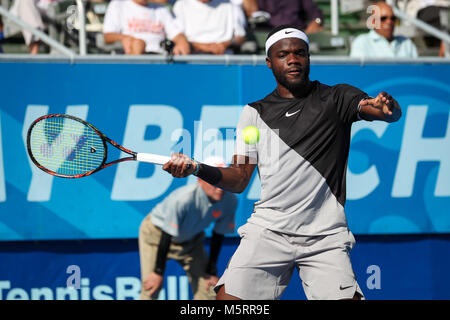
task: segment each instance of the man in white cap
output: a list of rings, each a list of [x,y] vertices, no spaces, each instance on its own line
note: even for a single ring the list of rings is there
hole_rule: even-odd
[[[235,227],[234,222],[237,199],[235,195],[213,186],[198,178],[198,183],[184,186],[175,190],[152,210],[146,217],[141,224],[139,232],[139,251],[140,255],[142,284],[141,299],[146,300],[157,299],[163,283],[164,272],[167,259],[174,259],[181,265],[186,272],[194,295],[195,300],[212,300],[217,297],[213,289],[218,280],[216,264],[220,251],[224,234],[233,233]],[[212,233],[209,255],[205,252],[204,243],[204,231],[211,223],[215,224]],[[213,167],[225,167],[225,161],[218,157],[210,157],[204,161]]]
[[[241,241],[216,287],[218,299],[279,299],[290,281],[293,271],[297,270],[302,281],[303,288],[308,299],[362,299],[363,295],[352,268],[349,252],[356,242],[348,227],[344,210],[346,195],[346,172],[352,123],[359,120],[395,122],[401,117],[401,110],[397,102],[387,93],[381,92],[374,99],[355,87],[345,84],[330,86],[309,79],[310,60],[308,38],[303,32],[292,26],[286,25],[275,28],[268,36],[266,43],[267,65],[272,71],[277,83],[277,88],[263,99],[249,104],[243,108],[237,128],[236,144],[232,164],[226,168],[215,168],[195,161],[181,154],[175,154],[162,168],[178,178],[193,174],[214,185],[233,192],[242,192],[247,186],[257,165],[261,183],[261,195],[250,218],[238,231]],[[242,136],[243,129],[249,126],[256,126],[260,131],[259,141],[254,144],[246,144]]]

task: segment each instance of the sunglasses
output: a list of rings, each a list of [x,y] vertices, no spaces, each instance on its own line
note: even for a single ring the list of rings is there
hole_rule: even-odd
[[[389,19],[394,22],[398,21],[397,20],[397,17],[395,16],[381,16],[380,19],[383,23],[384,22],[388,19]]]

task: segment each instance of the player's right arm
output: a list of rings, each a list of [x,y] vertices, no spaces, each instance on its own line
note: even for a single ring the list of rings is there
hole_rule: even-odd
[[[178,153],[173,154],[170,161],[163,165],[163,169],[169,173],[174,177],[185,177],[192,174],[212,185],[216,186],[233,193],[240,193],[244,191],[248,185],[250,181],[256,166],[258,156],[258,152],[256,144],[247,144],[244,139],[243,134],[244,129],[248,126],[258,126],[254,108],[247,105],[242,110],[238,124],[236,128],[236,138],[234,155],[232,159],[231,163],[228,167],[222,168],[212,167],[195,161],[186,155]]]
[[[234,155],[233,160],[230,166],[225,168],[212,168],[214,169],[218,169],[221,171],[222,177],[216,185],[217,186],[225,190],[236,193],[240,193],[245,190],[249,183],[256,165],[250,161],[250,158],[245,156],[239,155]],[[200,164],[201,168],[205,164]],[[202,173],[199,171],[198,176]],[[204,177],[203,180],[208,178]]]
[[[243,192],[247,186],[252,176],[254,170],[256,166],[255,161],[251,161],[250,157],[239,155],[234,155],[233,160],[230,166],[225,168],[219,168],[206,165],[195,161],[183,154],[178,153],[172,155],[171,160],[164,164],[162,169],[168,172],[174,177],[185,177],[194,173],[198,177],[207,182],[230,192],[239,193]]]

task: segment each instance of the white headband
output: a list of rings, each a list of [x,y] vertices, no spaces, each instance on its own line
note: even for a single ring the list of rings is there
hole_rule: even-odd
[[[271,46],[277,42],[278,41],[287,38],[298,38],[306,42],[309,48],[309,41],[307,35],[303,32],[297,29],[293,28],[285,28],[275,33],[268,38],[265,44],[266,57],[267,55],[268,57],[268,52]]]

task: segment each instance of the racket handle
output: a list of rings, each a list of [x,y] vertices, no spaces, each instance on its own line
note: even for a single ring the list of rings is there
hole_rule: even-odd
[[[163,156],[154,154],[144,153],[137,153],[136,156],[136,160],[140,162],[145,162],[149,163],[158,164],[162,165],[169,161],[171,158],[167,156]]]

